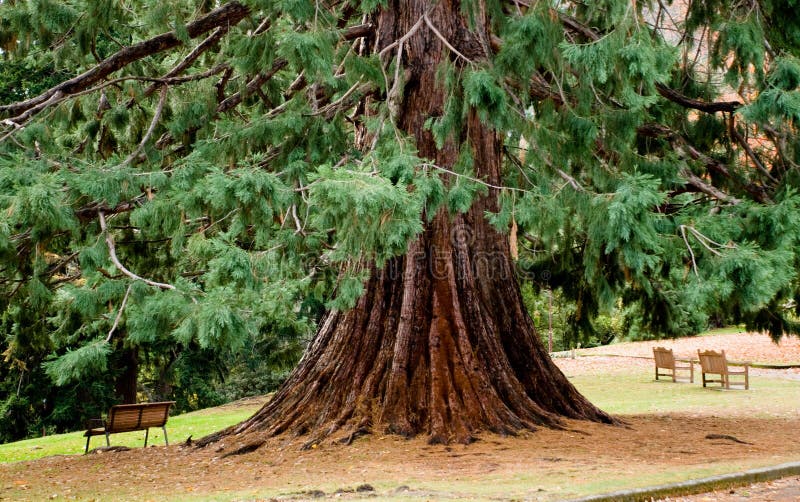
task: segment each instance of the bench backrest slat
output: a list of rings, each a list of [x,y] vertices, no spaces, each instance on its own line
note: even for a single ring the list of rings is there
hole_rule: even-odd
[[[153,427],[160,427],[164,426],[168,418],[169,409],[174,401],[165,402],[147,403],[120,405],[112,406],[109,411],[107,428],[108,432],[131,430]]]
[[[698,355],[703,372],[717,374],[727,374],[727,363],[724,350],[719,353],[714,351],[708,351],[702,352],[698,351]]]
[[[662,347],[654,347],[653,350],[656,366],[660,368],[667,368],[671,369],[674,368],[675,364],[673,352],[671,349],[667,349]]]

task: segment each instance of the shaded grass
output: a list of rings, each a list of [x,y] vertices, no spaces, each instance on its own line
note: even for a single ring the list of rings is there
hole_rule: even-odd
[[[167,421],[167,434],[171,444],[183,443],[190,436],[196,439],[239,422],[249,417],[261,406],[257,403],[242,405],[230,405],[173,416]],[[55,455],[83,454],[86,441],[82,431],[25,440],[0,445],[0,463],[30,460]],[[145,431],[133,431],[135,432],[114,434],[110,436],[111,446],[143,447]],[[148,445],[164,445],[164,436],[161,428],[152,428],[149,433]],[[102,435],[91,438],[90,449],[105,445],[105,439]]]

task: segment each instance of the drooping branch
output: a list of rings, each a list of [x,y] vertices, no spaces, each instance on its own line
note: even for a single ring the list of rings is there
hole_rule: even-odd
[[[44,109],[41,105],[47,102],[57,95],[70,95],[86,89],[115,72],[134,62],[144,58],[179,46],[183,43],[173,31],[149,39],[122,49],[86,72],[53,87],[39,95],[28,100],[0,107],[0,112],[11,117],[17,116],[37,107],[37,113]],[[234,0],[214,10],[197,20],[187,24],[185,28],[189,38],[195,38],[219,27],[236,25],[251,12],[248,7]]]

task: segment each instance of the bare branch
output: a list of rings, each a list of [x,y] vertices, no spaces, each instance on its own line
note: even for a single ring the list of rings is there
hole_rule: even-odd
[[[687,108],[694,109],[708,113],[725,112],[734,112],[743,105],[738,101],[708,102],[690,98],[673,89],[659,83],[656,87],[659,93],[668,100]]]
[[[384,54],[403,43],[416,33],[421,26],[424,21],[424,16],[421,16],[415,24],[411,27],[407,33],[402,36],[402,37],[383,48],[378,54],[379,58],[383,58]]]
[[[122,315],[125,308],[132,288],[132,284],[129,284],[127,288],[120,307],[116,316],[113,324],[105,340],[106,343],[110,342],[114,332],[118,325]]]
[[[148,129],[136,149],[128,155],[126,159],[117,167],[121,167],[129,164],[135,159],[144,148],[146,144],[150,139],[161,117],[166,100],[168,88],[168,86],[162,86],[159,101]]]
[[[694,252],[688,240],[686,232],[688,230],[703,247],[716,256],[722,256],[722,254],[719,250],[712,247],[712,245],[723,249],[735,249],[737,245],[731,244],[722,244],[715,241],[700,232],[694,227],[686,225],[680,225],[680,231],[691,257],[692,265],[695,276],[699,276]]]
[[[434,25],[426,13],[422,16],[425,22],[431,30],[442,42],[449,50],[458,56],[463,59],[468,63],[472,63],[472,61],[460,52],[454,47],[450,43],[441,33]]]
[[[502,186],[491,184],[477,178],[456,172],[433,163],[423,163],[421,167],[430,167],[457,177],[463,178],[482,185],[492,189],[513,191],[525,193],[532,193],[534,192],[520,188],[514,187]]]
[[[694,253],[692,248],[688,241],[686,234],[686,226],[681,224],[680,229],[681,233],[686,246],[690,254],[691,258],[692,265],[695,276],[699,276],[698,272]]]
[[[229,30],[229,25],[218,27],[213,33],[194,48],[178,65],[173,68],[165,75],[161,78],[168,79],[177,76],[190,66],[200,55],[220,40]],[[149,96],[158,89],[158,85],[154,83],[145,90],[144,95],[145,97]]]
[[[748,143],[746,139],[739,133],[735,126],[731,123],[730,131],[733,137],[745,151],[747,155],[753,162],[758,170],[774,183],[778,183],[778,181],[766,168],[756,153]]]
[[[683,169],[680,174],[686,179],[689,184],[699,190],[699,191],[717,199],[735,205],[741,203],[741,200],[723,192],[715,187],[705,182],[700,178],[688,169]]]
[[[112,263],[125,275],[132,279],[141,281],[149,285],[163,289],[176,290],[177,288],[170,284],[156,282],[139,276],[127,269],[118,259],[113,238],[107,228],[104,212],[99,210],[98,214],[101,230],[105,235],[105,241],[106,241]]]

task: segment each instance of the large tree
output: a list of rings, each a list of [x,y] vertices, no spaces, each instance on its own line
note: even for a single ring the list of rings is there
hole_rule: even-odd
[[[560,2],[496,1],[318,2],[96,1],[6,2],[0,8],[0,34],[5,58],[29,58],[75,75],[38,94],[0,106],[0,202],[7,217],[0,225],[4,319],[11,335],[6,358],[19,361],[24,312],[50,313],[41,328],[59,341],[60,357],[45,364],[49,373],[62,383],[105,365],[113,348],[156,346],[235,348],[255,332],[313,321],[302,301],[319,297],[329,307],[297,367],[269,403],[248,421],[202,440],[207,443],[229,434],[257,434],[244,452],[273,434],[308,435],[309,445],[337,431],[345,437],[376,429],[405,435],[426,434],[435,442],[468,441],[481,429],[503,433],[561,424],[562,417],[614,422],[576,391],[547,355],[522,304],[514,255],[522,245],[534,257],[524,270],[551,281],[576,299],[578,314],[589,315],[621,298],[642,306],[644,325],[669,332],[686,313],[723,311],[777,336],[796,330],[789,309],[797,292],[797,144],[798,18],[771,2],[692,2],[688,7],[643,1]],[[66,331],[78,319],[78,334]]]

